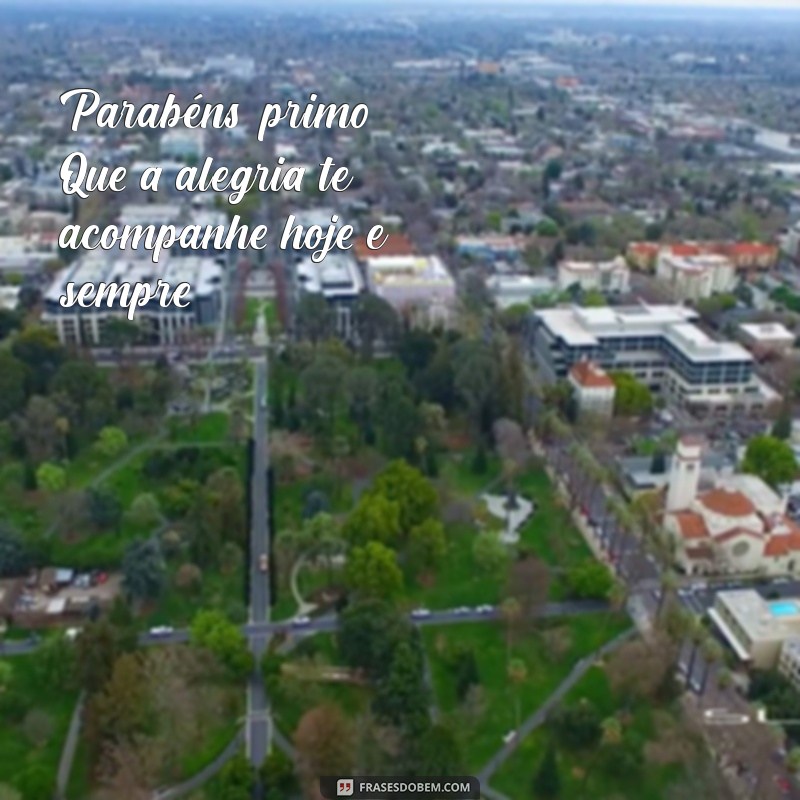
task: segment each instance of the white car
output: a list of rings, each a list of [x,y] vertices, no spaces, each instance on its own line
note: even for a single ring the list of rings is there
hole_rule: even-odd
[[[75,641],[80,634],[83,629],[74,627],[66,629],[64,634],[65,638],[69,641]]]
[[[311,618],[307,616],[300,616],[295,618],[292,623],[294,627],[303,627],[308,626],[311,622]]]
[[[157,626],[150,629],[149,632],[150,636],[157,637],[167,636],[171,635],[174,631],[173,627],[167,626]]]
[[[494,612],[494,607],[488,604],[484,604],[477,607],[476,611],[481,614],[488,614]]]
[[[419,608],[421,609],[416,609],[411,612],[411,617],[414,619],[421,619],[429,617],[431,614],[430,610],[423,608]]]
[[[465,615],[470,613],[472,609],[468,607],[464,606],[455,609],[454,613],[461,616]]]

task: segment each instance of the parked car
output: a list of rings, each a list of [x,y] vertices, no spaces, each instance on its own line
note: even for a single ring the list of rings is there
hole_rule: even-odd
[[[311,618],[307,616],[298,616],[292,622],[293,627],[303,627],[308,626],[311,622]]]
[[[173,627],[167,626],[158,626],[150,628],[149,632],[150,636],[155,637],[160,637],[167,636],[171,635],[174,631]]]
[[[411,612],[411,617],[415,619],[421,619],[429,617],[431,614],[430,610],[423,608],[419,608],[421,609],[416,609]]]

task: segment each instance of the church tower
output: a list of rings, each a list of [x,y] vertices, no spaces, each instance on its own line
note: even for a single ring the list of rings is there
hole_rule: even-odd
[[[702,440],[696,437],[685,436],[680,439],[671,463],[665,511],[670,512],[688,509],[691,505],[697,494],[699,483],[703,445]]]

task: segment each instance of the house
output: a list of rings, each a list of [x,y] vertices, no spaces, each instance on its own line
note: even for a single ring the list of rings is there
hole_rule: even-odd
[[[614,382],[604,370],[589,360],[584,360],[573,365],[568,374],[568,382],[573,388],[579,414],[608,418],[612,416],[616,389]]]
[[[742,335],[742,339],[745,344],[757,358],[763,358],[773,355],[782,355],[791,350],[795,342],[795,335],[779,322],[765,322],[763,323],[746,323],[739,326]]]

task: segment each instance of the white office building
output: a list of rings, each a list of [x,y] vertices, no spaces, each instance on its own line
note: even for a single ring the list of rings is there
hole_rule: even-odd
[[[590,291],[594,290],[609,294],[626,293],[629,288],[630,271],[626,261],[621,256],[612,260],[599,262],[589,261],[561,261],[558,266],[558,287],[560,291],[565,291],[576,285],[584,291]]]
[[[658,254],[656,268],[656,276],[668,287],[676,301],[697,300],[710,297],[715,294],[732,292],[737,284],[736,268],[732,261],[725,256],[717,254],[705,254],[683,257],[675,255],[667,249],[662,249]]]
[[[60,299],[65,296],[67,284],[73,283],[76,295],[85,284],[116,283],[148,283],[154,291],[159,279],[166,281],[173,291],[184,282],[191,286],[187,307],[181,308],[173,305],[163,308],[158,298],[153,298],[145,305],[137,308],[133,320],[139,327],[145,340],[153,344],[169,345],[180,341],[183,333],[195,327],[213,325],[218,321],[222,300],[223,268],[213,259],[195,256],[174,257],[167,251],[156,266],[150,259],[111,258],[107,253],[90,253],[58,274],[45,294],[42,321],[55,330],[61,343],[66,345],[95,346],[104,345],[103,330],[110,319],[127,319],[128,309],[115,304],[109,308],[105,299],[101,305],[84,308],[77,305],[67,308],[61,306]]]
[[[693,323],[697,316],[694,310],[679,305],[653,306],[642,304],[635,306],[594,308],[562,307],[535,312],[530,334],[531,352],[545,378],[551,380],[566,379],[571,367],[582,360],[590,360],[607,371],[626,371],[676,403],[697,413],[741,411],[761,411],[769,404],[780,401],[780,396],[755,375],[753,355],[737,343],[713,340]]]

